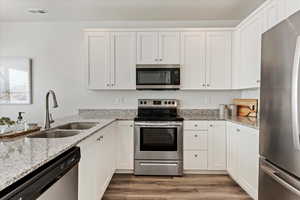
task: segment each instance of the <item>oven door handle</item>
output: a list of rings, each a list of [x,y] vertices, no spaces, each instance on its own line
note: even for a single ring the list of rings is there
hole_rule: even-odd
[[[134,126],[139,127],[180,127],[184,125],[181,123],[144,123],[146,122],[138,123],[140,122],[134,124],[136,125]]]
[[[143,162],[139,164],[141,165],[139,166],[178,166],[178,163],[151,163],[147,162],[149,163]]]

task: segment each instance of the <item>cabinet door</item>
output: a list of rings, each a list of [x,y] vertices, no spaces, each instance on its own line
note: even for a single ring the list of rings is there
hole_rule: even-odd
[[[184,169],[187,170],[207,170],[207,151],[184,151]]]
[[[100,137],[100,133],[96,133],[95,135],[85,140],[78,145],[80,147],[81,153],[81,157],[78,168],[78,198],[79,200],[83,200],[87,199],[94,200],[99,199],[99,197],[98,190],[99,192],[98,183],[99,179],[98,174],[99,170],[103,170],[98,168],[102,166],[100,165],[99,164],[99,157],[103,157],[102,152],[97,153],[99,150],[97,138]]]
[[[260,15],[252,19],[252,21],[244,27],[242,28],[241,33],[241,58],[242,56],[241,66],[242,70],[241,71],[240,83],[243,88],[255,88],[260,87],[260,80],[261,58],[261,54],[262,24],[262,16]]]
[[[226,126],[220,125],[215,125],[212,123],[209,128],[208,135],[208,169],[211,170],[226,170]]]
[[[138,32],[137,35],[137,64],[158,64],[159,60],[158,56],[158,33],[156,32]]]
[[[240,132],[239,135],[239,162],[238,166],[239,170],[239,181],[242,187],[255,199],[257,199],[258,186],[259,166],[259,135],[257,130],[245,127],[242,127]]]
[[[162,64],[180,64],[180,33],[178,32],[159,32],[158,37],[159,35],[159,63]]]
[[[285,12],[284,9],[285,6],[283,0],[272,0],[274,1],[270,1],[269,5],[267,5],[264,11],[264,28],[263,32],[265,32],[267,31],[284,19],[285,14],[283,13]]]
[[[238,138],[240,131],[239,126],[229,122],[227,124],[226,135],[227,133],[227,170],[228,172],[234,180],[238,182],[238,152],[239,138]]]
[[[206,53],[207,51],[206,60],[207,65],[206,72],[206,84],[207,88],[212,89],[231,89],[231,65],[232,61],[231,40],[231,32],[207,32],[207,44]]]
[[[205,32],[184,32],[181,36],[181,60],[182,64],[181,73],[181,89],[186,90],[201,89],[205,89],[205,85],[206,81],[205,77],[206,75],[206,65],[205,61],[206,55],[206,47],[205,49],[206,41],[206,36]]]
[[[97,195],[98,199],[101,199],[115,171],[116,167],[116,161],[115,140],[115,129],[114,124],[112,124],[107,127],[102,130],[101,129],[102,134],[97,140],[97,151],[93,153],[96,155],[97,165],[97,171],[95,174],[96,179]]]
[[[134,135],[133,122],[131,121],[123,121],[118,123],[117,134],[117,169],[133,170],[134,160]]]
[[[207,131],[200,131],[184,130],[184,150],[207,150]]]
[[[87,55],[88,77],[88,85],[89,89],[109,89],[110,87],[111,82],[110,77],[110,45],[109,33],[107,32],[90,32],[86,33],[86,49]]]
[[[300,10],[300,1],[298,0],[286,0],[287,8],[287,16],[289,16],[295,13]]]
[[[136,72],[136,33],[132,32],[115,32],[111,34],[111,51],[112,49],[111,58],[112,67],[111,70],[111,83],[114,89],[136,89],[135,70]]]

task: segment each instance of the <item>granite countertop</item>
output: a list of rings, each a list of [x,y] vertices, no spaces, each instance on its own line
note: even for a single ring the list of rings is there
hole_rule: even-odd
[[[59,155],[62,153],[75,146],[80,142],[90,136],[94,133],[115,121],[115,118],[109,119],[104,119],[92,120],[77,116],[65,118],[61,120],[55,120],[59,121],[51,126],[53,127],[58,126],[66,123],[73,122],[81,122],[85,121],[92,122],[98,122],[99,124],[91,129],[83,131],[79,134],[75,136],[63,138],[35,138],[19,137],[13,140],[4,140],[0,141],[0,158],[1,162],[0,167],[1,174],[0,179],[0,191],[4,189],[10,185],[28,174]]]
[[[0,169],[1,173],[0,180],[0,191],[7,187],[36,169],[71,148],[75,146],[80,142],[113,122],[117,120],[133,120],[136,115],[136,110],[122,110],[118,109],[108,110],[102,110],[86,109],[84,110],[79,110],[79,115],[65,118],[56,121],[52,126],[53,127],[72,122],[98,122],[99,124],[91,129],[83,131],[79,134],[75,136],[63,138],[35,138],[19,137],[13,140],[0,140],[0,158],[1,162]],[[217,110],[181,110],[180,115],[186,120],[220,120],[229,121],[253,128],[258,129],[259,126],[257,118],[237,117],[219,117]]]

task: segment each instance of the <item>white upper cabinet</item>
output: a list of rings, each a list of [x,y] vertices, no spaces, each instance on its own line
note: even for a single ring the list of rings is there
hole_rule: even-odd
[[[254,17],[251,21],[240,30],[241,41],[241,47],[240,52],[241,50],[240,75],[240,79],[239,83],[241,88],[255,88],[260,87],[260,80],[261,58],[261,41],[262,35],[263,21],[261,15],[259,15]]]
[[[176,32],[137,32],[137,64],[180,64],[180,33]]]
[[[289,16],[295,13],[300,10],[300,1],[298,0],[286,0],[286,5],[287,11],[286,9],[287,15],[288,16]]]
[[[86,35],[87,60],[88,68],[88,88],[95,90],[130,90],[136,88],[135,79],[136,53],[136,32],[98,32],[87,32]]]
[[[206,81],[206,61],[205,63],[206,55],[206,32],[184,32],[181,36],[181,66],[182,64],[181,71],[181,89],[186,89],[190,90],[197,89],[205,89]]]
[[[87,54],[88,76],[88,85],[89,89],[109,89],[110,85],[110,42],[109,33],[107,32],[89,32],[91,33],[86,33],[86,39],[85,37],[86,43]]]
[[[112,89],[136,89],[136,80],[135,76],[136,72],[136,32],[115,32],[111,34],[111,47],[112,52],[111,55],[111,60],[112,65],[111,70],[111,85]]]
[[[272,0],[264,9],[263,14],[264,12],[264,23],[263,32],[265,32],[267,31],[276,25],[285,18],[286,14],[285,7],[286,7],[285,0]]]
[[[159,62],[158,57],[158,36],[157,32],[138,32],[137,35],[137,64],[156,64]]]
[[[209,89],[230,89],[232,81],[231,78],[231,72],[232,56],[231,47],[232,37],[231,39],[232,32],[218,32],[208,32],[207,34],[206,65],[206,87]]]
[[[180,33],[178,32],[159,32],[159,43],[158,41],[159,47],[159,63],[162,64],[179,64],[180,62]]]

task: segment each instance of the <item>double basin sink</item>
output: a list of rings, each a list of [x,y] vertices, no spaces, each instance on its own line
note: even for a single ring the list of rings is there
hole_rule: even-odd
[[[96,122],[74,122],[66,124],[57,127],[53,129],[42,131],[38,133],[32,135],[26,136],[29,138],[62,138],[74,136],[80,134],[81,132],[82,131],[90,129],[94,127],[99,124]]]

